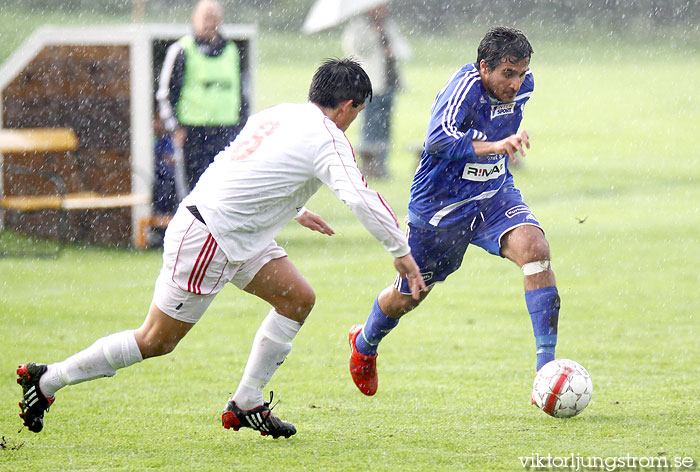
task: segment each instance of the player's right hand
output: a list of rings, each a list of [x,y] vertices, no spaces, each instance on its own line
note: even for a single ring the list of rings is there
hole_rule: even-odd
[[[394,259],[394,264],[401,278],[407,278],[412,298],[416,300],[420,300],[420,291],[425,291],[427,288],[417,265],[411,254],[408,254]]]
[[[331,236],[335,234],[334,230],[324,221],[322,217],[312,212],[307,209],[304,213],[295,218],[301,225],[307,228],[325,235]]]

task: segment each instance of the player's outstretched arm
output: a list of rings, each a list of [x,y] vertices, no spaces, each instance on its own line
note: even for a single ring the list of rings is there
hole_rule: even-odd
[[[490,154],[508,154],[511,162],[515,162],[518,158],[517,154],[524,156],[526,155],[524,148],[530,148],[529,134],[523,129],[517,133],[501,140],[492,142],[486,141],[473,141],[473,146],[475,154],[479,156]]]
[[[306,209],[302,214],[295,218],[301,225],[314,231],[331,236],[335,234],[333,229],[318,215]]]
[[[396,257],[394,260],[394,264],[401,278],[407,278],[413,299],[418,300],[420,299],[419,291],[426,290],[426,286],[415,261],[410,253],[401,257]]]

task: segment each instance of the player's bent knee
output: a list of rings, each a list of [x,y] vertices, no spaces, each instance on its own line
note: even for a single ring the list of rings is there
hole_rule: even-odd
[[[178,339],[177,341],[173,341],[160,343],[157,347],[158,347],[158,350],[156,356],[160,356],[168,354],[172,352],[176,347],[179,341]]]
[[[550,251],[548,243],[541,229],[537,227],[529,225],[525,225],[517,228],[511,231],[503,238],[501,252],[503,256],[521,266],[526,263],[550,259]]]
[[[393,286],[389,286],[382,291],[378,296],[379,305],[384,314],[393,318],[400,318],[400,317],[416,308],[429,293],[430,289],[420,292],[420,299],[416,300],[412,298],[411,294],[406,294],[402,293]]]
[[[315,304],[316,298],[315,292],[311,289],[303,295],[299,301],[299,304],[297,308],[297,313],[301,315],[303,314],[304,318],[310,313],[313,308]]]
[[[526,243],[520,250],[508,257],[522,267],[525,263],[534,263],[540,261],[547,261],[551,260],[549,246],[546,240],[542,237],[540,238],[533,238]]]
[[[543,236],[536,239],[533,245],[532,249],[533,255],[533,259],[540,260],[550,260],[550,249],[548,243]]]
[[[137,343],[144,359],[154,357],[156,357],[168,354],[173,351],[179,342],[179,339],[169,339],[165,340],[157,336],[147,334],[143,337],[137,337]]]
[[[418,300],[413,299],[411,295],[401,294],[399,298],[393,302],[394,308],[392,315],[396,318],[396,315],[401,316],[409,312],[418,307],[424,297]]]
[[[304,321],[311,311],[316,302],[316,295],[311,286],[295,291],[293,297],[289,298],[280,306],[275,307],[278,312],[290,318],[300,322]]]

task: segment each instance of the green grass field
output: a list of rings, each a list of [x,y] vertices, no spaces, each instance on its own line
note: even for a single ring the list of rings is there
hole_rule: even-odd
[[[700,274],[700,159],[696,144],[700,97],[692,77],[700,73],[698,44],[669,39],[647,44],[601,38],[581,40],[533,35],[536,92],[528,105],[523,126],[530,132],[533,146],[515,180],[547,232],[562,301],[558,356],[578,360],[594,378],[594,400],[581,416],[566,420],[552,419],[528,403],[534,371],[534,340],[522,293],[522,275],[518,267],[475,248],[468,251],[462,268],[436,290],[418,310],[407,316],[381,346],[379,393],[370,399],[358,393],[348,374],[347,330],[352,324],[364,321],[375,294],[393,279],[391,259],[329,192],[323,189],[307,206],[327,219],[338,233],[330,239],[291,224],[277,238],[317,291],[317,307],[294,342],[294,350],[268,386],[281,401],[274,412],[295,424],[299,433],[288,441],[263,438],[248,429],[237,433],[220,428],[220,411],[242,373],[254,333],[268,310],[265,304],[230,286],[220,294],[203,319],[172,354],[120,371],[117,376],[61,390],[39,435],[20,429],[14,368],[23,361],[57,362],[109,333],[139,326],[148,308],[161,253],[67,247],[57,259],[0,258],[0,470],[425,470],[522,471],[520,456],[638,457],[700,461]],[[403,218],[415,157],[412,148],[421,144],[431,101],[455,67],[474,59],[479,31],[460,40],[460,49],[445,39],[413,38],[414,58],[405,68],[408,86],[397,105],[392,181],[375,185]],[[321,57],[341,54],[333,36],[327,43],[261,34],[256,86],[259,108],[281,101],[304,101],[310,77]]]

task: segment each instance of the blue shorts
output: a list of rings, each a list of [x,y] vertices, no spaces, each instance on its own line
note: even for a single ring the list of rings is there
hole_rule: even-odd
[[[478,203],[472,213],[465,216],[463,225],[459,225],[449,228],[437,228],[423,222],[409,220],[406,231],[412,254],[427,286],[443,281],[460,267],[467,248],[471,243],[495,255],[500,255],[502,236],[518,226],[531,225],[543,229],[530,209],[523,201],[520,191],[511,185],[503,189],[493,197]],[[411,293],[406,279],[397,277],[393,286],[406,295]]]

